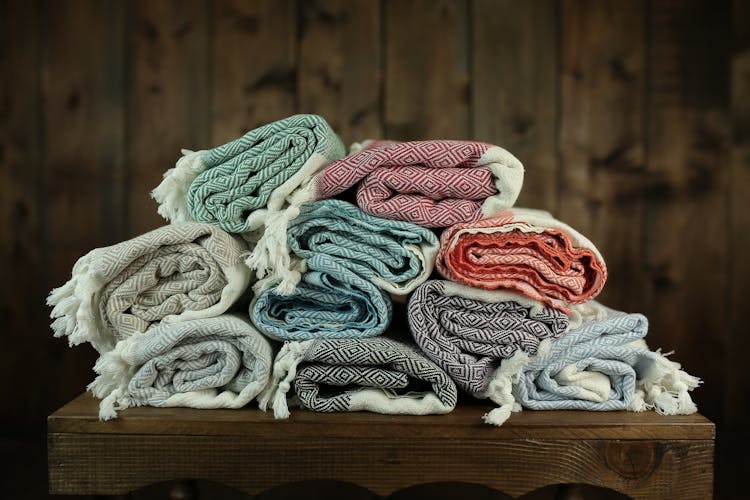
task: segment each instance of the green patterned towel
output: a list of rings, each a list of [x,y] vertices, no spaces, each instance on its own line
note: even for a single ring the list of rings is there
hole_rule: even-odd
[[[159,204],[159,213],[173,223],[195,221],[213,224],[231,233],[244,233],[256,230],[268,222],[269,215],[282,210],[287,196],[326,164],[345,155],[345,148],[338,137],[321,116],[300,114],[264,125],[230,142],[212,149],[194,152],[183,150],[184,156],[178,160],[176,167],[166,172],[161,183],[151,194]]]
[[[366,214],[355,205],[341,200],[330,199],[303,204],[297,217],[291,221],[287,234],[287,244],[294,255],[306,260],[317,254],[324,254],[335,258],[345,267],[363,278],[371,281],[380,288],[395,295],[406,295],[426,280],[432,271],[438,248],[438,239],[432,231],[409,222],[385,219]],[[285,295],[292,294],[301,278],[299,268],[305,266],[295,262],[289,272],[270,276],[256,283],[255,289],[258,293],[281,280],[274,293]]]

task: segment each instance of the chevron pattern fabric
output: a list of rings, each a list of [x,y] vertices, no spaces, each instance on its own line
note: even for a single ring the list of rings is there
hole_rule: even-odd
[[[419,287],[411,297],[408,304],[408,318],[411,331],[416,343],[427,355],[447,372],[460,388],[474,394],[485,391],[501,359],[510,357],[519,350],[531,354],[535,354],[542,339],[562,337],[569,325],[568,317],[558,310],[533,303],[522,297],[505,294],[493,298],[491,294],[485,294],[484,300],[478,299],[469,288],[431,279]]]
[[[523,166],[514,156],[502,148],[488,144],[468,141],[433,140],[409,142],[377,141],[366,142],[363,150],[332,163],[315,175],[312,181],[316,199],[330,198],[359,183],[356,201],[362,210],[378,217],[408,221],[430,228],[445,227],[458,223],[478,220],[513,205],[520,191],[523,180]]]
[[[660,405],[663,413],[668,405],[659,404],[659,397],[670,399],[678,413],[692,413],[696,410],[687,392],[698,385],[698,380],[679,370],[679,366],[667,360],[661,354],[650,351],[643,340],[648,331],[648,321],[643,315],[625,313],[605,308],[607,315],[602,319],[586,322],[529,359],[522,369],[518,381],[513,386],[513,395],[523,408],[544,410],[575,409],[600,411],[607,410],[641,410]],[[654,376],[661,370],[660,378],[671,378],[671,388],[655,385]]]
[[[306,260],[316,254],[329,255],[358,276],[372,281],[389,292],[404,295],[426,280],[431,272],[439,241],[432,231],[407,222],[387,220],[366,214],[352,204],[339,200],[325,200],[302,205],[300,215],[293,220],[288,232],[288,244],[293,253]]]
[[[268,384],[272,366],[273,355],[271,345],[247,320],[237,315],[223,315],[217,317],[156,326],[145,333],[137,333],[119,342],[113,350],[102,355],[94,366],[98,376],[90,387],[95,396],[101,398],[100,417],[106,420],[116,415],[115,409],[144,405],[162,407],[184,406],[198,408],[238,408],[244,406],[259,394]]]
[[[389,296],[371,281],[353,272],[339,259],[325,254],[316,253],[306,260],[307,269],[292,295],[279,295],[274,288],[267,289],[254,299],[250,307],[250,315],[253,322],[260,331],[272,338],[280,340],[303,340],[315,338],[364,338],[381,334],[389,324],[392,316],[392,304]]]
[[[326,163],[344,156],[345,148],[338,137],[322,117],[315,115],[295,115],[262,126],[237,139],[212,149],[194,153],[188,152],[174,169],[167,172],[161,185],[154,190],[153,196],[160,204],[160,213],[173,222],[191,220],[213,224],[231,233],[242,233],[254,230],[262,225],[265,213],[254,213],[265,208],[279,210],[284,202],[284,198]]]
[[[108,247],[92,250],[75,264],[71,278],[66,284],[50,293],[48,304],[54,306],[51,314],[55,336],[69,336],[71,345],[89,341],[101,353],[112,349],[117,341],[147,330],[160,322],[169,323],[221,315],[243,294],[249,283],[250,271],[242,264],[242,254],[247,251],[246,244],[212,225],[196,223],[188,223],[162,227],[127,241]]]
[[[303,408],[321,412],[357,411],[362,410],[384,413],[420,414],[433,413],[446,413],[456,407],[457,391],[455,384],[440,368],[412,346],[389,338],[379,337],[364,339],[349,339],[317,340],[306,350],[294,381],[295,392]]]
[[[606,264],[593,243],[569,226],[552,218],[548,213],[536,210],[522,209],[509,209],[492,218],[450,227],[442,233],[440,248],[436,262],[436,270],[447,279],[471,286],[492,290],[501,289],[513,290],[551,306],[570,313],[569,305],[592,300],[602,289],[607,277]]]

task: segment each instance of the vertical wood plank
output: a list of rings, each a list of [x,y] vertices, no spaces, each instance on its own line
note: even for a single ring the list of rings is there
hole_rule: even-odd
[[[521,2],[513,0],[477,0],[473,2],[472,21],[472,117],[474,138],[503,146],[519,158],[526,167],[525,181],[517,205],[544,209],[553,212],[557,211],[558,180],[557,143],[557,30],[558,22],[556,4],[545,0],[529,0]]]
[[[212,145],[219,145],[265,123],[283,118],[294,113],[297,108],[296,100],[297,82],[296,53],[296,3],[292,0],[261,0],[250,2],[238,0],[220,0],[213,5],[213,42],[212,61],[213,71],[212,88],[213,116]]]
[[[39,341],[50,333],[40,302],[44,292],[41,228],[44,210],[39,201],[39,187],[42,165],[42,151],[39,130],[41,123],[39,111],[39,50],[38,7],[35,2],[14,2],[5,0],[0,3],[0,258],[2,262],[2,286],[0,290],[0,316],[3,321],[3,338],[11,347],[0,365],[0,378],[10,382],[27,366],[44,367],[46,350],[39,348]],[[38,406],[39,400],[16,397],[19,389],[17,384],[5,382],[0,389],[0,398],[7,402],[0,411],[3,419],[25,419],[39,415],[43,409]],[[32,377],[31,384],[36,382],[38,378]]]
[[[729,334],[727,316],[727,265],[726,190],[728,146],[728,129],[727,122],[730,24],[729,2],[654,0],[650,3],[649,50],[649,141],[648,164],[649,176],[653,181],[647,207],[647,260],[648,270],[647,293],[651,346],[677,350],[675,356],[690,372],[703,377],[706,389],[696,391],[696,399],[702,412],[711,418],[717,418],[724,385],[723,372],[725,338]]]
[[[381,100],[381,36],[380,2],[376,0],[317,0],[301,2],[298,90],[300,112],[321,114],[341,137],[345,144],[370,138],[383,137],[380,108]]]
[[[123,238],[123,145],[124,127],[123,84],[123,11],[121,3],[112,1],[79,0],[72,9],[69,4],[60,2],[43,2],[41,33],[43,37],[41,70],[44,125],[42,130],[45,152],[42,199],[46,206],[45,239],[43,246],[44,265],[48,278],[45,289],[60,285],[70,277],[71,268],[78,258],[93,248],[114,243]],[[64,342],[58,339],[51,342],[47,354],[51,359],[44,364],[47,380],[62,380],[65,384],[49,384],[49,391],[31,396],[44,401],[36,405],[49,409],[59,406],[81,390],[92,377],[93,350],[84,346],[70,350]],[[50,337],[49,330],[39,333]]]
[[[600,298],[613,307],[626,310],[640,310],[642,305],[643,199],[645,171],[644,158],[644,13],[642,3],[623,0],[608,2],[589,2],[581,0],[563,0],[561,7],[561,112],[560,145],[561,162],[560,217],[592,239],[601,251],[607,263],[610,278]]]
[[[721,434],[732,437],[721,442],[718,470],[720,493],[737,492],[744,489],[744,479],[750,475],[750,462],[744,458],[750,445],[750,431],[746,425],[750,410],[750,398],[746,395],[750,382],[745,353],[750,351],[750,337],[745,334],[746,326],[745,312],[750,311],[750,261],[746,258],[750,244],[750,214],[748,207],[750,196],[750,29],[750,3],[740,0],[734,0],[733,5],[733,41],[731,67],[731,118],[732,136],[729,181],[729,213],[728,224],[730,246],[728,250],[729,266],[729,294],[728,309],[729,319],[727,357],[724,361],[726,389],[721,416],[722,430]]]
[[[386,136],[391,139],[408,140],[439,138],[466,138],[470,136],[469,113],[470,93],[468,59],[468,25],[467,2],[456,0],[416,0],[405,2],[394,0],[386,0],[384,17],[385,27],[385,96],[384,119]]]
[[[130,27],[128,33],[132,59],[131,90],[132,115],[128,125],[130,177],[129,190],[129,232],[132,237],[166,223],[157,213],[157,205],[150,197],[150,191],[160,182],[163,172],[174,166],[182,148],[197,149],[208,146],[210,126],[209,101],[209,15],[206,0],[163,0],[157,1],[141,0],[128,4]]]

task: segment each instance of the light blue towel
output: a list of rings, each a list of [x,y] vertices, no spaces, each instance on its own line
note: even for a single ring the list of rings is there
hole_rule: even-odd
[[[619,410],[642,411],[650,409],[667,414],[689,414],[698,410],[687,393],[699,385],[700,380],[682,371],[679,364],[671,361],[658,351],[651,351],[643,340],[648,330],[648,321],[643,315],[623,313],[591,302],[584,306],[595,313],[578,328],[555,340],[543,340],[535,357],[520,352],[512,358],[504,361],[496,372],[487,395],[502,406],[484,417],[487,422],[499,425],[509,416],[511,409],[516,410],[520,407],[538,410],[555,410],[568,409],[602,411]]]
[[[308,271],[303,274],[301,281],[292,295],[278,295],[275,288],[267,289],[254,299],[250,307],[251,318],[258,330],[272,338],[283,340],[306,340],[316,338],[365,338],[381,334],[389,324],[392,316],[392,305],[389,296],[369,280],[363,278],[349,269],[341,260],[324,254],[313,254],[307,261]]]

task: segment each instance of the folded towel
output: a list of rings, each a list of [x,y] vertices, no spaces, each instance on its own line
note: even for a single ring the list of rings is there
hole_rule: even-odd
[[[118,343],[112,351],[102,354],[94,368],[99,376],[88,386],[94,395],[102,399],[100,406],[100,419],[105,420],[116,417],[116,411],[135,406],[214,408],[239,408],[251,401],[267,386],[271,372],[273,353],[268,340],[257,332],[248,320],[236,315],[223,315],[218,317],[161,325],[143,333],[136,333]]]
[[[521,295],[508,292],[482,290],[447,281],[430,280],[419,287],[411,297],[408,304],[408,316],[410,328],[415,341],[426,354],[449,374],[460,388],[475,394],[486,390],[501,359],[510,357],[518,351],[535,354],[542,339],[560,337],[568,329],[570,321],[567,315]],[[574,318],[574,323],[581,321]]]
[[[95,249],[79,259],[73,268],[72,277],[66,284],[52,291],[46,302],[54,307],[51,313],[52,328],[56,337],[68,335],[71,346],[88,341],[101,353],[112,349],[118,340],[122,340],[137,332],[145,332],[153,325],[160,322],[168,323],[217,316],[225,312],[247,289],[251,271],[242,263],[241,255],[248,250],[244,242],[209,224],[187,223],[163,227],[113,246]]]
[[[414,347],[388,338],[379,337],[364,339],[313,340],[286,343],[277,356],[274,364],[272,384],[260,399],[261,408],[272,407],[276,418],[287,418],[289,414],[286,397],[294,380],[297,399],[304,408],[325,412],[366,410],[379,413],[419,415],[450,412],[457,403],[457,387],[446,374]]]
[[[325,254],[315,253],[305,261],[307,270],[291,295],[279,295],[275,287],[267,289],[254,298],[250,306],[251,319],[259,330],[270,337],[281,340],[303,340],[315,338],[361,338],[379,335],[387,328],[392,316],[392,304],[389,296],[375,284],[353,272],[339,259]]]
[[[316,175],[311,182],[315,199],[329,198],[340,193],[359,182],[357,197],[358,204],[366,213],[385,218],[410,221],[425,227],[446,227],[457,223],[477,220],[494,214],[514,204],[522,186],[524,169],[520,161],[503,148],[480,142],[445,140],[405,142],[385,141],[368,141],[361,145],[352,146],[355,153],[332,163]]]
[[[176,167],[167,171],[161,184],[151,194],[159,204],[159,213],[171,222],[199,221],[213,224],[231,233],[243,233],[255,230],[267,223],[270,216],[283,208],[286,197],[326,163],[344,156],[345,148],[338,137],[322,117],[315,115],[296,115],[261,126],[237,139],[212,149],[194,152],[183,150],[184,156],[178,160]]]
[[[511,358],[502,362],[483,397],[488,397],[501,406],[484,416],[486,422],[500,426],[512,412],[525,408],[542,410],[569,409],[604,411],[611,410],[645,411],[651,409],[663,414],[689,414],[698,411],[688,393],[700,384],[699,379],[682,371],[680,365],[671,361],[658,351],[650,351],[644,340],[648,327],[647,319],[639,314],[628,314],[607,308],[593,301],[585,306],[598,308],[597,313],[589,316],[579,328],[572,330],[556,341],[543,340],[535,357],[520,351]]]
[[[595,297],[601,290],[607,278],[606,266],[601,255],[593,243],[569,226],[555,219],[544,211],[525,209],[510,209],[494,217],[464,224],[458,224],[447,229],[442,233],[440,249],[436,262],[436,268],[445,278],[471,286],[492,290],[499,289],[513,290],[551,306],[570,313],[569,304],[582,303]]]
[[[432,271],[439,241],[433,232],[411,223],[384,219],[366,214],[352,204],[339,200],[325,200],[302,205],[300,214],[291,223],[287,235],[289,248],[296,256],[306,259],[317,253],[326,254],[338,259],[341,264],[359,276],[368,279],[381,288],[396,295],[405,295],[425,281]],[[281,279],[277,293],[290,294],[301,277],[298,271],[279,270],[275,275],[258,282],[255,290],[261,290],[277,279]]]
[[[444,227],[493,215],[513,205],[520,191],[523,180],[523,166],[511,153],[499,147],[484,143],[465,141],[433,140],[412,142],[368,141],[362,146],[354,144],[351,156],[333,162],[315,174],[289,197],[290,206],[283,212],[271,218],[266,230],[257,242],[246,264],[261,278],[281,272],[281,279],[289,279],[283,270],[289,268],[289,250],[285,244],[284,234],[289,223],[299,212],[301,203],[330,198],[359,183],[358,204],[363,211],[378,217],[412,222],[425,227]]]

